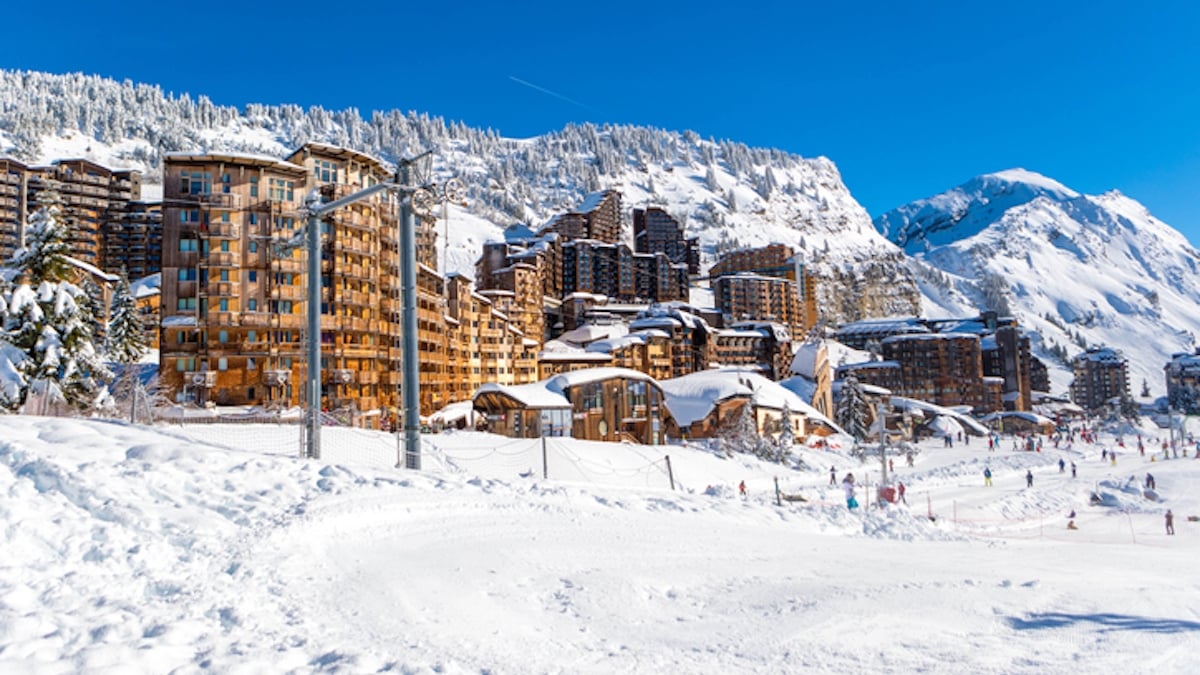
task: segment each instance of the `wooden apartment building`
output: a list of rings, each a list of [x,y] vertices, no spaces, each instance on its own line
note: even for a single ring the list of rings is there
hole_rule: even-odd
[[[390,169],[373,157],[335,146],[309,143],[284,160],[236,154],[171,154],[164,161],[162,324],[160,368],[162,382],[182,399],[223,404],[297,405],[304,402],[307,279],[304,247],[294,247],[304,228],[303,197],[316,187],[325,200],[334,200],[391,178]],[[383,192],[330,214],[322,224],[322,356],[323,408],[347,412],[362,423],[374,425],[381,414],[386,421],[400,406],[400,387],[404,365],[401,356],[400,266],[396,196]],[[445,278],[429,265],[418,264],[418,335],[420,368],[422,414],[429,414],[458,395],[469,397],[474,381],[534,379],[533,350],[526,348],[523,334],[486,298],[469,293],[462,278]]]

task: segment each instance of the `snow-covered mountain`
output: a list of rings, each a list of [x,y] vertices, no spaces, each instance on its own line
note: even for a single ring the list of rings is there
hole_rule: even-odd
[[[503,227],[517,220],[537,225],[580,204],[587,192],[608,187],[623,191],[625,208],[660,205],[685,223],[689,236],[699,236],[707,262],[726,249],[777,242],[788,244],[806,255],[811,270],[826,283],[818,284],[820,301],[830,321],[917,312],[920,298],[901,251],[873,228],[868,214],[852,197],[833,162],[823,157],[808,159],[781,151],[701,138],[697,134],[631,126],[583,124],[529,139],[507,139],[494,132],[411,112],[372,112],[366,119],[355,109],[332,112],[316,107],[247,105],[244,110],[213,105],[207,98],[167,94],[157,87],[90,76],[0,71],[0,150],[30,162],[82,156],[115,167],[142,169],[149,184],[158,180],[162,153],[176,151],[229,151],[262,153],[281,157],[308,140],[348,147],[390,160],[434,149],[436,176],[459,175],[468,186],[468,207],[447,212],[443,270],[472,274],[483,241],[500,238]]]
[[[1122,350],[1130,362],[1131,393],[1139,395],[1145,380],[1154,396],[1164,395],[1163,366],[1173,352],[1192,350],[1200,330],[1200,254],[1179,232],[1152,216],[1142,204],[1114,190],[1100,195],[1083,195],[1047,177],[1021,168],[977,177],[950,191],[897,208],[875,219],[878,230],[913,256],[910,266],[921,287],[927,316],[958,315],[980,306],[1010,312],[1041,335],[1040,354],[1076,355],[1087,345],[1106,345]],[[1054,383],[1057,391],[1069,384],[1070,376],[1059,370]]]

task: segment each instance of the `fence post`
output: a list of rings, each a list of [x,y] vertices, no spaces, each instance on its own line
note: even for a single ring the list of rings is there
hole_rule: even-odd
[[[778,479],[777,475],[774,479],[775,493],[777,506],[782,506],[781,496]]]
[[[669,455],[665,455],[665,460],[668,472],[668,474],[672,491],[675,491],[675,484],[673,476],[673,472],[671,464]]]
[[[541,444],[543,464],[543,479],[548,479],[547,443],[547,437],[543,435],[541,438]]]

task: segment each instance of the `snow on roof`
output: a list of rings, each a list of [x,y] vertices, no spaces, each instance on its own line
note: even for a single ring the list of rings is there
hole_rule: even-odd
[[[159,272],[139,279],[131,283],[131,291],[134,298],[142,298],[156,295],[161,293],[161,272]]]
[[[790,366],[790,372],[810,378],[815,378],[819,357],[828,364],[828,353],[822,340],[810,340],[797,345]]]
[[[893,343],[903,341],[952,340],[957,339],[970,338],[978,340],[979,336],[971,333],[953,332],[945,332],[943,333],[919,333],[896,335],[884,338],[881,342],[881,344]]]
[[[850,371],[874,369],[896,369],[900,368],[900,362],[892,360],[885,360],[883,361],[871,361],[856,363],[844,364],[836,369],[839,373],[845,371]]]
[[[476,391],[472,398],[473,401],[481,395],[494,392],[506,395],[527,408],[534,409],[563,408],[570,408],[571,404],[561,392],[550,390],[547,386],[547,380],[533,383],[518,385],[506,385],[495,383],[484,383]]]
[[[928,332],[928,328],[920,323],[920,319],[916,317],[894,317],[879,319],[869,319],[846,324],[836,330],[836,335],[844,335],[894,333],[923,333]]]
[[[250,162],[296,173],[308,174],[308,170],[304,167],[273,156],[253,153],[229,152],[197,153],[182,151],[184,152],[169,152],[162,155],[163,159],[179,162],[213,162],[223,160],[231,160],[245,162]]]
[[[586,324],[566,332],[559,336],[558,340],[583,346],[598,340],[618,338],[626,335],[629,331],[626,325],[618,323],[606,325]]]
[[[601,205],[604,199],[611,191],[599,191],[588,194],[578,208],[573,212],[583,214],[589,213]]]
[[[666,397],[667,407],[681,426],[687,426],[708,415],[718,402],[737,396],[748,396],[754,406],[782,410],[785,404],[791,412],[826,424],[840,431],[838,427],[794,392],[780,384],[758,374],[733,367],[714,370],[706,370],[659,382]]]
[[[556,375],[548,380],[547,385],[550,389],[561,392],[569,388],[583,384],[617,378],[621,378],[644,381],[658,384],[653,378],[639,371],[618,367],[600,367],[575,371]]]
[[[1022,411],[1003,411],[990,413],[979,419],[983,422],[991,422],[999,419],[1012,418],[1020,419],[1040,425],[1053,424],[1053,420],[1049,418],[1035,413]]]
[[[806,401],[812,401],[816,391],[816,382],[802,375],[798,375],[779,381],[780,385],[792,392]]]
[[[504,241],[510,243],[519,243],[537,238],[534,232],[527,224],[519,223],[513,223],[506,227],[503,232]]]
[[[556,362],[571,362],[571,361],[604,363],[611,362],[611,355],[603,352],[597,352],[585,351],[575,348],[565,350],[544,350],[538,354],[539,361]]]
[[[968,430],[980,435],[986,435],[990,431],[968,415],[950,408],[906,397],[892,396],[889,403],[894,408],[932,414],[939,418],[946,418],[954,420],[959,427],[956,431]]]
[[[1099,348],[1092,348],[1074,357],[1073,361],[1088,361],[1096,363],[1106,363],[1117,364],[1124,363],[1125,359],[1120,352],[1114,349],[1105,347]]]

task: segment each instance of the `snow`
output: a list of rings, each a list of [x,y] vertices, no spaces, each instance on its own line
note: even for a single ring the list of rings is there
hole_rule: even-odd
[[[296,426],[210,424],[145,428],[110,422],[0,416],[0,537],[0,672],[624,672],[637,673],[792,672],[1191,673],[1195,665],[1195,589],[1187,574],[1200,548],[1200,527],[1185,518],[1200,511],[1200,461],[1157,461],[1122,451],[1118,467],[1099,459],[1100,445],[1076,443],[1072,450],[989,454],[983,444],[924,444],[912,469],[895,462],[910,503],[880,510],[866,505],[846,511],[839,487],[828,485],[828,467],[873,483],[879,471],[835,450],[796,449],[815,470],[797,471],[739,456],[727,460],[706,451],[548,439],[549,478],[542,478],[541,444],[464,431],[424,438],[424,471],[395,470],[396,437],[362,430],[326,429],[322,461],[295,459]],[[1155,502],[1137,487],[1147,470],[1156,476]],[[773,478],[785,493],[809,500],[775,505]],[[1162,513],[1174,511],[1177,536],[1164,536]],[[1059,457],[1078,464],[1078,479],[1057,471]],[[677,488],[669,488],[662,455],[669,451]],[[984,465],[995,473],[994,488],[981,486]],[[744,479],[749,492],[743,500],[734,486]],[[1035,473],[1034,488],[1025,488],[1025,470]],[[1079,531],[1065,529],[1072,509]]]
[[[792,390],[758,374],[733,367],[700,371],[676,378],[660,381],[659,384],[666,396],[666,404],[672,415],[679,424],[685,427],[706,416],[717,403],[735,396],[750,396],[754,405],[780,410],[786,405],[792,413],[805,415],[813,420],[822,422],[834,429],[838,429],[837,425],[820,413]]]

